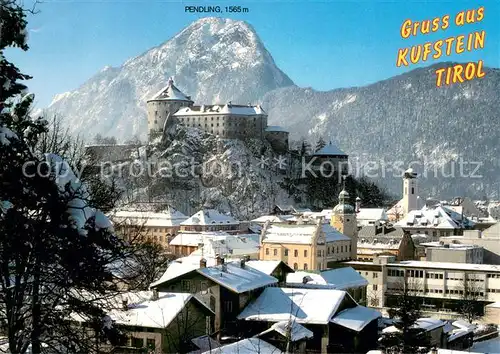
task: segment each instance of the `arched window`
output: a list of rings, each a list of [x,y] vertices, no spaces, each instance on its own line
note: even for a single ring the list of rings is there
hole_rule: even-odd
[[[294,256],[297,257],[298,257],[298,250],[294,250]]]
[[[296,263],[295,262],[293,266],[294,270],[298,270],[298,264]]]
[[[306,263],[304,263],[304,270],[308,270],[308,264]]]

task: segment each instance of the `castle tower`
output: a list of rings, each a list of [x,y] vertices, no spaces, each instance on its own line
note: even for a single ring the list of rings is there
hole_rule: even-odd
[[[356,261],[357,257],[357,247],[358,233],[356,213],[355,208],[349,204],[349,194],[344,188],[339,195],[339,204],[335,206],[332,212],[331,221],[331,226],[332,226],[345,235],[351,238],[351,259]]]
[[[191,100],[190,96],[187,96],[176,87],[172,78],[169,78],[167,85],[158,92],[150,99],[147,102],[148,130],[148,136],[150,140],[163,133],[165,127],[172,123],[173,123],[173,116],[181,107],[192,106],[194,102]]]
[[[404,172],[403,179],[403,196],[402,203],[403,213],[403,217],[407,215],[410,211],[418,209],[418,186],[417,173],[415,173],[411,167]]]

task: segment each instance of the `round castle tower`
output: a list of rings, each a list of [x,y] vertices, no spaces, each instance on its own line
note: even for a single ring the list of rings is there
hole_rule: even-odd
[[[347,236],[351,239],[351,259],[356,261],[357,257],[357,251],[358,229],[357,224],[356,211],[354,207],[348,203],[349,196],[348,192],[344,189],[339,193],[339,204],[336,205],[332,211],[331,222],[330,224],[340,232]]]
[[[181,107],[192,106],[194,103],[189,96],[186,95],[175,86],[172,78],[169,78],[167,86],[163,88],[147,101],[148,131],[148,137],[151,139],[163,133],[165,128],[173,122],[173,114],[177,112]]]

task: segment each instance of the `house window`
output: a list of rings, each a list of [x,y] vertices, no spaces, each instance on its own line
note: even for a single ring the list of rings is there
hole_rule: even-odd
[[[277,252],[278,254],[277,249],[274,249],[273,251],[273,255],[276,256],[277,256]]]
[[[307,257],[307,250],[304,250],[304,257]]]
[[[304,270],[308,270],[308,264],[306,263],[304,263]]]
[[[414,187],[412,187],[411,190],[411,194],[414,194]]]
[[[378,290],[378,285],[376,284],[373,285],[373,290],[376,291]]]
[[[378,278],[378,273],[374,272],[373,273],[373,278]]]
[[[211,312],[215,312],[216,308],[216,300],[214,296],[211,296],[210,299],[210,309],[213,311]]]
[[[232,301],[225,301],[224,304],[224,308],[225,312],[229,312],[228,313],[232,312],[233,308],[233,306]]]
[[[285,249],[284,252],[284,256],[288,256],[288,249]]]
[[[182,280],[181,282],[182,290],[186,292],[190,292],[191,288],[191,281],[189,280]]]
[[[201,284],[201,293],[203,294],[207,294],[208,290],[208,285],[206,281],[202,281]]]
[[[293,269],[296,270],[298,270],[298,264],[296,263],[293,264]]]
[[[266,248],[266,255],[269,255],[269,248]]]
[[[155,339],[153,338],[147,338],[147,348],[150,349],[155,350]]]
[[[132,337],[131,340],[131,346],[137,348],[143,348],[144,346],[144,342],[143,338],[138,338]]]
[[[294,256],[297,257],[298,257],[298,250],[294,250]]]

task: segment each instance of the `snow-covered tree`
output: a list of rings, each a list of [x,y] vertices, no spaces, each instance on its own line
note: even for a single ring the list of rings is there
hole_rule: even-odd
[[[314,151],[316,152],[320,150],[327,145],[326,144],[326,143],[322,137],[320,137],[316,143]]]
[[[111,324],[106,314],[106,301],[118,293],[109,265],[124,256],[127,246],[115,236],[112,225],[100,209],[109,208],[110,200],[92,193],[93,188],[87,188],[64,159],[54,154],[41,152],[37,147],[42,137],[48,130],[48,123],[42,119],[32,119],[28,113],[35,96],[23,93],[27,86],[19,82],[30,78],[4,58],[4,48],[17,47],[27,51],[25,10],[13,0],[0,0],[0,157],[0,322],[11,353],[26,353],[29,349],[32,353],[87,352],[97,352],[102,340],[117,341],[122,336]],[[76,326],[75,321],[85,321],[86,327]]]

